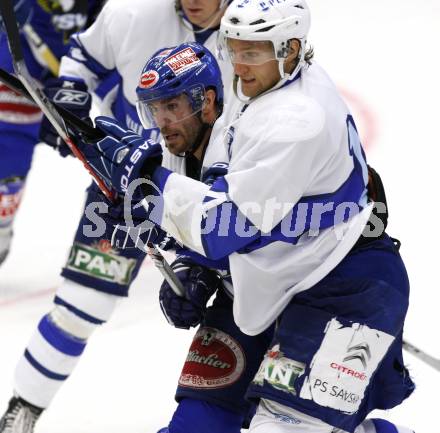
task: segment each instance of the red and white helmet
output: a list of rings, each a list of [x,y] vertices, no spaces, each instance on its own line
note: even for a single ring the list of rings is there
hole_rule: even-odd
[[[279,60],[280,73],[281,77],[286,78],[282,67],[289,51],[289,40],[294,39],[299,40],[301,45],[299,61],[295,73],[304,65],[304,57],[306,49],[306,43],[311,21],[309,8],[305,0],[234,0],[227,9],[221,21],[220,33],[222,40],[220,44],[221,50],[226,46],[225,42],[227,38],[251,41],[271,41],[274,48],[274,59]]]

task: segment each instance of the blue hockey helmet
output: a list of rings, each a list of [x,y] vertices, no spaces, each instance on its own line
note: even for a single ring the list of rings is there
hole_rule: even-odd
[[[165,48],[157,52],[149,59],[144,68],[136,91],[138,96],[137,109],[140,120],[145,128],[161,127],[158,121],[159,116],[166,115],[169,122],[174,123],[201,112],[205,98],[206,90],[213,89],[216,94],[216,104],[220,115],[223,107],[223,87],[220,69],[215,58],[207,48],[197,42],[187,42],[175,47]],[[185,110],[178,106],[179,102],[186,105]],[[173,100],[172,104],[166,102]]]

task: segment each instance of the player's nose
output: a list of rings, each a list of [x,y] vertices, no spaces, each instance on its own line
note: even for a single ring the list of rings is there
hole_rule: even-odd
[[[156,116],[156,123],[157,125],[161,130],[166,127],[172,123],[173,123],[170,117],[163,113]]]
[[[233,64],[234,68],[234,73],[239,76],[241,77],[242,76],[249,71],[249,69],[248,65],[240,63],[235,63]]]

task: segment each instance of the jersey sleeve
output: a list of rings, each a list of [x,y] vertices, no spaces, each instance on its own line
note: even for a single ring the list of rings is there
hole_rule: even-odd
[[[160,225],[174,237],[190,248],[209,258],[216,259],[226,256],[236,251],[245,251],[246,246],[256,241],[277,226],[307,191],[315,176],[331,158],[335,149],[326,146],[325,116],[319,106],[305,100],[305,105],[289,111],[281,106],[264,115],[256,110],[247,111],[234,139],[234,146],[228,174],[217,179],[211,187],[161,168],[157,169],[153,178],[162,195],[162,212]]]
[[[116,61],[120,52],[123,48],[124,34],[124,29],[129,28],[131,19],[131,15],[116,1],[110,0],[103,8],[96,20],[87,30],[73,35],[70,40],[70,48],[67,55],[62,58],[60,69],[60,76],[65,78],[84,81],[90,90],[94,91],[100,82],[113,73],[116,67]]]

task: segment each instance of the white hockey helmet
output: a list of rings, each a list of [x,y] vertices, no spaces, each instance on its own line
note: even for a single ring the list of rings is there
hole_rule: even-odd
[[[251,41],[271,41],[274,49],[274,59],[278,60],[281,78],[285,78],[284,67],[284,61],[289,52],[289,40],[298,39],[301,45],[298,64],[293,75],[304,65],[304,59],[306,48],[306,43],[311,21],[309,8],[305,0],[234,0],[227,9],[221,21],[220,32],[220,48],[222,52],[227,50],[227,38]]]

